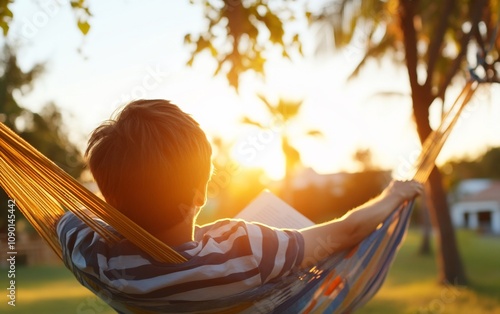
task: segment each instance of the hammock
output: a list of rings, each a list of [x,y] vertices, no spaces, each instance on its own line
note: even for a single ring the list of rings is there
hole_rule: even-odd
[[[289,275],[278,282],[270,283],[233,296],[212,301],[170,303],[159,299],[131,300],[125,295],[115,295],[103,299],[118,310],[126,312],[147,313],[157,312],[170,313],[236,313],[295,313],[350,312],[366,303],[381,287],[396,252],[405,234],[409,221],[413,200],[399,206],[373,233],[351,250],[334,254],[311,268]],[[159,262],[172,263],[181,263],[185,261],[184,257],[137,225],[111,206],[89,191],[0,122],[0,185],[15,202],[21,212],[58,255],[62,259],[62,251],[55,228],[58,220],[68,209],[111,244],[118,240],[116,234],[91,216],[97,216],[126,238]],[[422,146],[422,151],[409,178],[422,182],[426,181],[434,165],[435,160],[462,111],[478,87],[477,81],[468,81],[462,92],[442,120],[441,124],[428,138]],[[94,278],[79,278],[88,283],[94,293],[102,297],[102,293],[93,282]]]

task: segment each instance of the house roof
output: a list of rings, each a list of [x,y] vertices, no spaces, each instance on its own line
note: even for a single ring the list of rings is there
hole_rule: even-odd
[[[460,195],[464,196],[465,195],[474,194],[479,192],[487,188],[494,182],[492,179],[482,178],[475,178],[471,179],[465,179],[460,181],[456,189],[456,192]]]
[[[489,201],[496,201],[500,203],[500,181],[493,181],[489,187],[477,193],[466,195],[459,201],[464,202]]]

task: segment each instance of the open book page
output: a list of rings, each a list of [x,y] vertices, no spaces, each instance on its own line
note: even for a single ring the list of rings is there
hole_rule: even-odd
[[[314,223],[295,209],[268,190],[264,190],[248,205],[234,217],[251,222],[257,222],[265,224],[271,227],[293,229],[300,229],[314,225]]]

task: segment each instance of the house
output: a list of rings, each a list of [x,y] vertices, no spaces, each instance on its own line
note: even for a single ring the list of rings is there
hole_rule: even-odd
[[[472,180],[469,182],[464,182],[458,189],[460,192],[456,201],[452,206],[451,211],[452,221],[455,227],[462,227],[500,235],[500,181],[482,180]]]

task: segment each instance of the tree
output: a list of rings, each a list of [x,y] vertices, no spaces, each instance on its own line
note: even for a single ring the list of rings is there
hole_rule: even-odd
[[[373,160],[373,155],[370,149],[368,148],[358,148],[352,157],[354,161],[358,164],[361,172],[368,171],[373,171],[380,170]]]
[[[485,178],[499,180],[500,178],[500,147],[494,147],[489,149],[482,155],[474,159],[468,159],[449,161],[444,165],[442,167],[443,171],[445,174],[445,181],[449,190],[453,190],[458,183],[463,180],[477,178]]]
[[[68,0],[75,15],[77,22],[77,26],[83,35],[87,34],[90,28],[89,20],[92,15],[88,7],[87,1],[83,0]],[[0,2],[0,28],[2,29],[4,37],[8,34],[9,30],[9,26],[12,21],[14,17],[13,13],[10,9],[11,4],[14,3],[14,0],[4,0]]]
[[[0,122],[4,123],[64,170],[74,177],[79,177],[83,169],[83,160],[80,152],[76,146],[70,142],[62,125],[62,116],[55,104],[51,103],[47,104],[39,113],[35,113],[21,106],[14,95],[17,93],[26,93],[30,91],[33,83],[39,76],[44,68],[39,64],[26,71],[21,70],[18,65],[16,56],[12,49],[6,46],[0,58],[0,72],[4,74],[0,78]],[[4,191],[0,188],[0,202],[6,204],[8,198]],[[8,216],[2,215],[0,223],[0,233],[5,225],[5,220]]]
[[[294,172],[301,161],[300,152],[291,144],[291,135],[288,131],[287,126],[297,118],[300,112],[303,102],[302,100],[289,100],[280,98],[276,104],[272,104],[266,97],[259,95],[260,100],[265,104],[268,114],[271,118],[273,124],[280,127],[280,131],[281,149],[285,158],[285,175],[282,193],[283,197],[289,202],[293,202],[291,190],[292,189],[291,182]],[[256,121],[249,117],[245,116],[242,120],[243,123],[255,126],[260,129],[265,130],[269,128],[263,123]],[[304,133],[309,136],[322,136],[321,132],[317,130],[309,130]]]
[[[480,165],[482,172],[481,176],[494,179],[500,179],[500,147],[496,147],[488,150],[478,161]]]
[[[32,69],[25,71],[19,68],[16,55],[10,47],[6,46],[0,59],[0,71],[4,74],[0,79],[0,121],[8,126],[64,170],[74,177],[79,177],[83,169],[83,161],[79,149],[68,139],[66,130],[64,129],[61,112],[54,103],[49,103],[45,105],[39,113],[32,112],[20,105],[14,95],[18,93],[24,94],[30,91],[35,80],[40,76],[43,71],[43,66],[40,64],[34,65]]]
[[[329,23],[333,29],[335,44],[339,46],[349,45],[356,37],[357,32],[361,29],[365,37],[362,47],[364,54],[352,75],[357,75],[368,60],[389,55],[397,62],[406,66],[411,92],[413,111],[419,137],[422,143],[432,131],[429,121],[429,106],[437,99],[444,101],[446,91],[452,80],[464,66],[464,60],[472,35],[478,24],[485,3],[458,6],[455,1],[417,1],[401,0],[397,1],[348,1],[332,2],[332,7],[316,20]],[[466,283],[466,277],[456,243],[440,172],[435,167],[427,183],[428,206],[431,210],[434,224],[438,230],[440,277],[440,281],[462,284]],[[464,33],[462,30],[466,21],[472,25],[469,32]],[[450,49],[454,46],[459,48],[451,53],[443,53],[443,49]],[[382,33],[378,38],[374,35],[377,31]]]
[[[432,130],[429,123],[429,107],[436,100],[444,101],[447,89],[454,79],[466,71],[466,55],[470,53],[479,55],[478,62],[472,66],[484,74],[489,81],[499,81],[497,74],[499,61],[498,48],[500,42],[495,35],[496,13],[500,2],[483,0],[469,1],[441,0],[443,1],[419,0],[357,1],[340,0],[330,2],[320,14],[315,16],[304,11],[313,23],[329,24],[332,28],[335,46],[339,48],[355,43],[357,49],[364,54],[352,75],[358,74],[368,60],[390,56],[396,63],[406,67],[410,86],[413,110],[419,137],[423,142]],[[427,184],[428,205],[432,213],[433,224],[439,231],[439,250],[438,259],[440,281],[461,284],[466,282],[465,274],[457,247],[440,172],[436,167],[432,172]],[[213,21],[226,20],[231,25],[257,14],[250,4],[238,1],[225,1],[216,8],[211,1],[203,0],[203,4],[211,8]],[[251,4],[264,6],[276,16],[280,16],[279,9],[271,8],[267,1],[255,1]],[[248,9],[249,13],[235,16],[221,13],[231,9],[241,11]],[[270,28],[282,27],[283,23],[276,23],[258,31],[271,34]],[[258,38],[251,31],[245,34],[250,38]],[[227,36],[231,37],[232,32],[229,28]],[[195,56],[200,51],[194,51]],[[233,49],[240,49],[233,45]]]
[[[185,43],[191,48],[191,57],[186,64],[192,65],[196,57],[206,51],[216,60],[218,65],[213,75],[224,73],[230,85],[238,89],[240,74],[250,70],[262,76],[264,72],[264,65],[266,61],[265,52],[269,50],[271,46],[281,50],[283,57],[287,58],[295,51],[302,52],[302,46],[297,33],[285,36],[285,24],[292,22],[297,16],[297,12],[290,7],[296,0],[275,1],[271,6],[268,0],[243,1],[239,0],[212,1],[206,0],[190,0],[191,3],[202,7],[208,24],[207,28],[199,33],[185,35]]]
[[[499,1],[456,1],[452,0],[434,1],[412,1],[408,0],[390,1],[347,1],[334,2],[338,5],[325,15],[318,17],[319,21],[329,21],[333,27],[335,42],[338,46],[347,45],[352,42],[355,32],[361,28],[365,36],[363,45],[364,55],[353,74],[357,74],[368,60],[388,55],[406,68],[410,85],[413,111],[419,137],[422,143],[432,131],[429,121],[429,107],[436,100],[444,103],[446,92],[453,80],[467,70],[466,54],[471,53],[478,55],[477,62],[472,66],[481,70],[488,81],[498,81],[497,72],[499,61],[498,49],[500,42],[495,31]],[[457,248],[445,192],[443,188],[441,173],[435,166],[427,183],[428,206],[431,210],[431,218],[438,232],[440,280],[451,283],[462,284],[466,282],[465,274]]]

